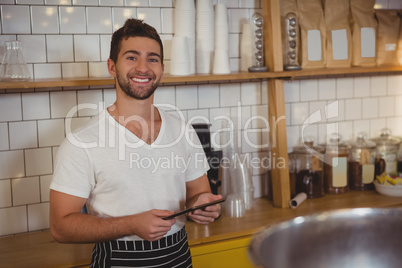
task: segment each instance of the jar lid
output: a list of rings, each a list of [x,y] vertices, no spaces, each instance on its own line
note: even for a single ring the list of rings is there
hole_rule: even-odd
[[[303,138],[301,144],[302,145],[295,146],[293,149],[293,153],[300,154],[323,153],[325,150],[325,148],[321,146],[317,145],[314,145],[314,138],[310,136]]]
[[[383,128],[382,130],[381,128],[380,136],[374,139],[377,145],[387,145],[396,146],[400,144],[401,142],[401,140],[400,139],[393,136],[392,135],[391,130],[388,128]]]
[[[350,147],[351,146],[347,144],[342,141],[342,138],[340,134],[338,133],[332,133],[329,137],[328,141],[326,145],[326,152],[331,153],[345,153],[349,151]]]
[[[374,141],[367,139],[367,134],[363,132],[359,132],[356,138],[356,139],[350,142],[351,147],[355,149],[365,149],[363,148],[369,149],[373,149],[376,147],[376,143]]]

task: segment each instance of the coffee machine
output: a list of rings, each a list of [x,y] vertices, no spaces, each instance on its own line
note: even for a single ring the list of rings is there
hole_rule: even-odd
[[[196,132],[199,138],[202,145],[207,158],[208,163],[210,167],[207,173],[212,193],[215,194],[219,194],[219,188],[221,185],[221,180],[219,175],[219,171],[222,158],[222,150],[215,150],[211,147],[211,143],[210,124],[197,123],[192,125]]]

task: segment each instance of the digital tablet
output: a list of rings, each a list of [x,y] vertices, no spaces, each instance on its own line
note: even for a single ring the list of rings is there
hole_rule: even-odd
[[[161,218],[164,220],[166,220],[171,219],[181,215],[184,214],[200,209],[204,209],[205,207],[221,203],[225,201],[226,199],[227,198],[223,198],[221,199],[207,203],[202,204],[197,206],[192,207],[181,211],[166,217]]]

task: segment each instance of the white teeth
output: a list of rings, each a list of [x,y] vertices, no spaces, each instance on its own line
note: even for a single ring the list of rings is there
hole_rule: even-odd
[[[148,82],[148,78],[142,78],[144,79],[136,78],[132,78],[133,81],[138,82]]]

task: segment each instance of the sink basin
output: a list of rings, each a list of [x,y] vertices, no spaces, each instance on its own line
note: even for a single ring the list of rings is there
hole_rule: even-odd
[[[292,220],[269,227],[252,238],[248,250],[249,257],[256,266],[267,268],[351,268],[400,268],[402,261],[402,208],[382,209],[374,208],[351,209],[339,210],[295,218]]]

